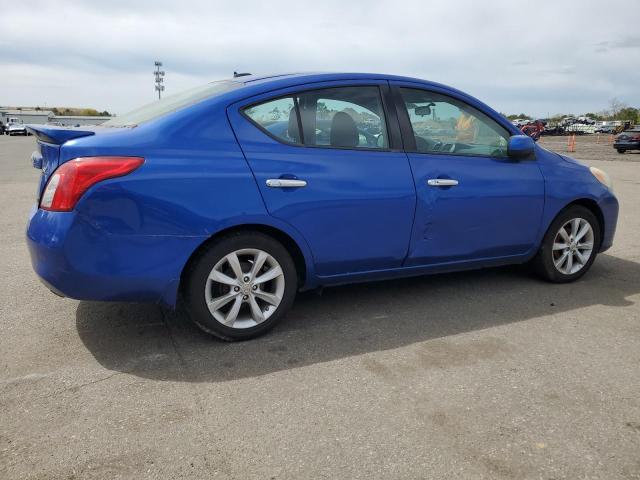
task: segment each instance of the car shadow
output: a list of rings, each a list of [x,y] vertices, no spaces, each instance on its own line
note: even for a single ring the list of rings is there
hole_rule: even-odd
[[[76,324],[80,338],[99,363],[108,369],[157,380],[200,382],[220,382],[256,376],[372,352],[396,348],[428,340],[574,310],[594,305],[625,306],[632,304],[628,297],[640,293],[640,263],[601,254],[588,275],[575,284],[554,285],[532,278],[524,267],[510,267],[345,286],[326,289],[322,295],[312,292],[300,294],[291,312],[270,334],[247,342],[225,343],[203,333],[192,325],[182,308],[175,312],[155,305],[89,302],[79,302],[76,315]]]

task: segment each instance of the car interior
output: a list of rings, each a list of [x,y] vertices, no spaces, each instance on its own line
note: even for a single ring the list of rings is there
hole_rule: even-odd
[[[302,93],[298,98],[298,103],[300,110],[305,142],[306,144],[342,148],[387,148],[386,128],[378,87],[361,86],[353,87],[335,88]]]
[[[303,92],[294,97],[286,97],[268,101],[244,110],[251,119],[271,134],[289,143],[317,146],[328,146],[336,148],[356,148],[379,149],[388,147],[385,119],[378,88],[374,86],[358,86],[323,89]],[[401,87],[401,93],[413,131],[418,153],[431,153],[506,157],[509,132],[492,119],[459,100],[432,92]],[[299,129],[299,119],[302,125],[302,135]]]
[[[401,92],[413,130],[416,144],[416,150],[421,153],[441,153],[505,157],[507,153],[507,147],[509,132],[487,116],[458,100],[432,92],[402,88]]]

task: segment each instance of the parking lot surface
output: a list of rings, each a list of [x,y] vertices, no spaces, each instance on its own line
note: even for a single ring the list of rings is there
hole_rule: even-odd
[[[460,479],[640,479],[640,153],[620,155],[594,137],[579,137],[575,156],[610,173],[622,206],[614,248],[599,257],[585,279],[570,285],[552,285],[533,278],[521,266],[326,289],[323,294],[301,293],[290,315],[269,335],[249,342],[226,344],[200,333],[183,314],[152,305],[83,302],[55,297],[41,284],[32,271],[24,238],[25,220],[34,201],[38,172],[29,165],[34,138],[0,136],[0,232],[2,276],[0,283],[0,479],[226,478],[241,479]],[[566,138],[544,138],[542,145],[566,151]]]

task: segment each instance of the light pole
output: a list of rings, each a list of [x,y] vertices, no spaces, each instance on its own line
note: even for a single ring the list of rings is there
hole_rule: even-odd
[[[163,84],[164,79],[165,71],[159,69],[163,66],[161,61],[155,61],[156,70],[153,72],[155,76],[155,89],[158,93],[158,99],[161,100],[161,93],[165,88]]]

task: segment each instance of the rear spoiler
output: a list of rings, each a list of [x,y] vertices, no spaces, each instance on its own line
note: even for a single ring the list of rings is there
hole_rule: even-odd
[[[95,131],[89,130],[83,130],[79,128],[68,128],[49,125],[38,125],[30,124],[25,127],[38,138],[37,139],[43,142],[51,144],[60,145],[70,140],[77,138],[95,135]]]

